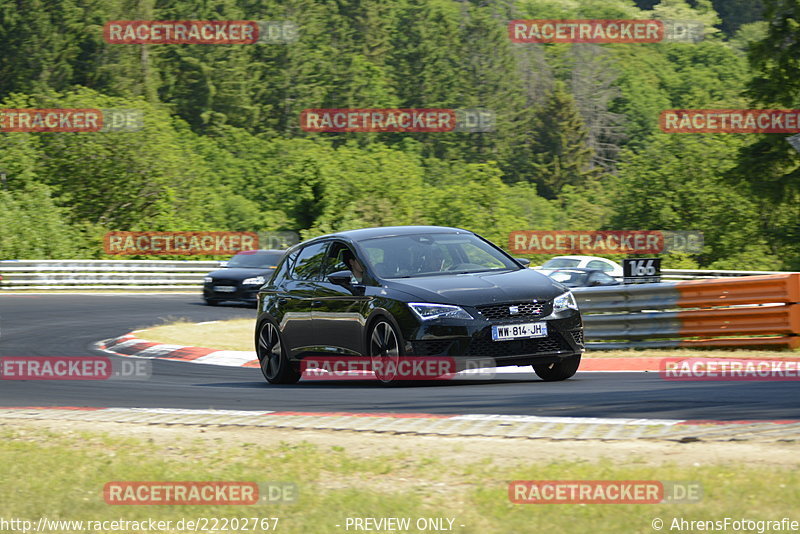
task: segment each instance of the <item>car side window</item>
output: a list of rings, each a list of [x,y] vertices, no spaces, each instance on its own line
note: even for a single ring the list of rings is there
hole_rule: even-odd
[[[323,269],[323,281],[330,274],[340,271],[349,271],[350,267],[345,262],[343,258],[345,251],[350,249],[342,243],[336,242],[329,247],[326,256],[326,260]]]
[[[587,268],[592,269],[598,269],[604,272],[608,272],[613,270],[612,266],[604,262],[598,260],[594,260],[587,263]]]
[[[609,276],[604,273],[598,272],[593,272],[589,278],[589,282],[597,282],[603,285],[607,285],[613,282],[613,278]]]
[[[291,274],[291,278],[298,280],[318,281],[322,279],[321,275],[323,263],[325,262],[326,252],[329,242],[325,241],[320,243],[315,243],[307,246],[300,251]]]
[[[275,284],[279,283],[288,277],[296,259],[298,254],[298,250],[294,250],[286,255],[279,264],[271,281],[271,283]]]

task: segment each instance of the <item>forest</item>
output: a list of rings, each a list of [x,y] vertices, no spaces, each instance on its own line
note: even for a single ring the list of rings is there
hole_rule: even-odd
[[[664,133],[659,127],[660,112],[671,109],[800,109],[800,0],[172,0],[0,0],[0,109],[134,109],[142,112],[143,127],[137,131],[53,133],[0,132],[0,259],[105,258],[102,242],[107,231],[297,231],[302,238],[365,226],[428,224],[465,227],[507,248],[509,233],[516,230],[699,230],[705,236],[702,254],[665,254],[663,267],[800,271],[800,154],[787,140],[788,134]],[[517,43],[509,39],[508,22],[519,19],[649,19],[702,21],[704,38],[696,42],[620,43]],[[314,132],[300,127],[303,110],[331,108],[488,109],[495,115],[493,132]],[[288,42],[245,44],[116,44],[103,37],[106,22],[133,20],[216,20],[292,22],[298,37]]]

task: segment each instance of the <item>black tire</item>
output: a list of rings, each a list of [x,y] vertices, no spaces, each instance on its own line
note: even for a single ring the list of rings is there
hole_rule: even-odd
[[[536,374],[544,381],[561,381],[573,377],[577,371],[581,361],[581,355],[579,354],[562,359],[559,363],[539,365],[534,365],[533,368]]]
[[[205,299],[205,301],[206,305],[213,306],[218,306],[221,302],[221,300],[213,299]]]
[[[375,372],[376,377],[384,386],[393,386],[399,383],[396,372],[399,361],[403,354],[403,342],[401,334],[391,321],[384,317],[380,317],[371,325],[367,339],[368,353],[372,360],[374,368],[382,369]],[[395,371],[394,373],[390,372],[392,365]]]
[[[299,381],[301,374],[294,369],[288,359],[278,328],[271,321],[264,321],[259,327],[256,334],[256,349],[262,373],[267,381],[271,384],[293,384]]]

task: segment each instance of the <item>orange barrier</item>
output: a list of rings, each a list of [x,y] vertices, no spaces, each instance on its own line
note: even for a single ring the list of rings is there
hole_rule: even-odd
[[[795,349],[800,348],[800,337],[795,336],[765,337],[737,338],[725,338],[690,340],[683,340],[679,342],[678,346],[682,348],[712,347],[723,348],[737,348],[741,347],[750,348],[780,349],[784,348]]]
[[[800,304],[766,306],[714,309],[706,309],[678,312],[676,316],[680,319],[681,325],[679,335],[683,337],[732,335],[747,334],[754,335],[777,334],[789,334],[800,333]]]
[[[676,282],[674,286],[678,289],[680,296],[678,302],[679,307],[706,307],[772,303],[800,303],[800,273],[759,276],[751,276],[729,279],[700,280]]]
[[[588,349],[604,349],[694,347],[800,348],[800,272],[736,278],[689,281],[582,289],[575,292],[584,315],[585,332]],[[623,311],[630,313],[613,313]]]

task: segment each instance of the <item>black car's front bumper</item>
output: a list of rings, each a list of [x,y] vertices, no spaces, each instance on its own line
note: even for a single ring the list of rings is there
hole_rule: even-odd
[[[441,320],[425,321],[405,333],[407,342],[406,353],[416,356],[444,356],[468,359],[493,359],[497,366],[542,364],[556,362],[564,358],[580,354],[584,351],[584,341],[582,321],[579,311],[569,309],[547,317],[497,320],[478,319],[468,320]],[[496,341],[492,340],[492,325],[510,325],[529,322],[546,322],[548,333],[546,337]]]
[[[243,285],[240,281],[230,280],[214,280],[216,281],[204,283],[203,296],[204,300],[223,301],[235,301],[251,303],[256,303],[260,285]],[[231,289],[221,289],[219,288],[233,288]]]

